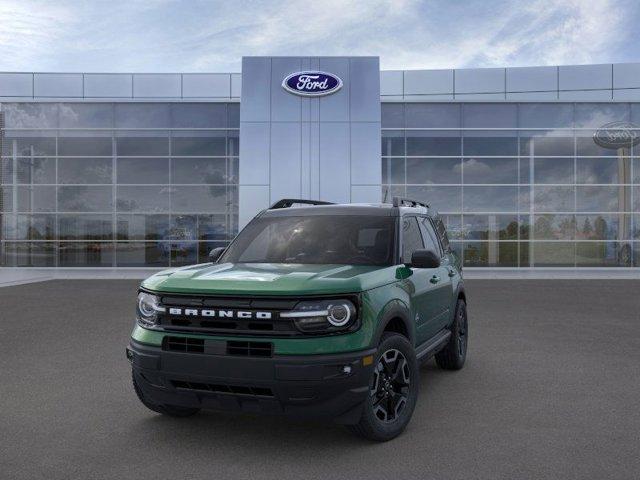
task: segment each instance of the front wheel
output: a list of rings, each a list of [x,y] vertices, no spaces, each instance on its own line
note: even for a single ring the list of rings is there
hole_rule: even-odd
[[[361,418],[357,424],[349,427],[355,433],[365,438],[376,441],[388,441],[399,435],[406,427],[410,420],[414,410],[419,390],[419,370],[414,349],[405,337],[398,334],[385,333],[376,353],[375,366],[370,380],[369,393],[364,406]]]
[[[464,299],[458,299],[457,303],[455,317],[451,329],[451,336],[446,346],[439,352],[435,356],[436,362],[439,367],[446,370],[460,370],[464,365],[466,358],[468,338],[468,323],[466,305]]]

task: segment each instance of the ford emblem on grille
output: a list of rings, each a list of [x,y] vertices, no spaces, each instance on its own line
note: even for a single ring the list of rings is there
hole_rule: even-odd
[[[330,73],[319,71],[304,71],[290,74],[283,80],[282,87],[289,92],[298,95],[312,97],[328,95],[337,91],[342,87],[343,83],[340,78]]]

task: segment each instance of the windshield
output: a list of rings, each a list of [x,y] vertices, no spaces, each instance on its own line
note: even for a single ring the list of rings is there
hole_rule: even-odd
[[[394,234],[395,218],[374,216],[344,216],[315,215],[304,217],[264,217],[253,220],[238,236],[218,262],[247,263],[339,264],[358,265],[391,265],[394,257]]]

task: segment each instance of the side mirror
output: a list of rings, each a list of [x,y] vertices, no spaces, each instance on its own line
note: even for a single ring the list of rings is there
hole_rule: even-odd
[[[217,261],[226,249],[225,247],[219,247],[212,249],[209,253],[209,258],[210,262],[214,263],[218,262]]]
[[[410,266],[416,268],[436,268],[440,266],[440,257],[434,251],[430,250],[423,249],[419,249],[414,251],[412,255],[411,262]]]

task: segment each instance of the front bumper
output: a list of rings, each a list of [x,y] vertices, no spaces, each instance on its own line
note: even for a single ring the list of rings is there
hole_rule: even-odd
[[[363,357],[375,354],[375,349],[349,353],[325,355],[275,355],[269,358],[247,357],[166,351],[160,347],[147,345],[131,340],[127,350],[127,356],[131,362],[135,379],[145,397],[154,403],[198,408],[244,412],[278,414],[296,418],[330,419],[347,424],[357,422],[360,417],[362,405],[369,391],[369,380],[374,365],[363,365]]]

